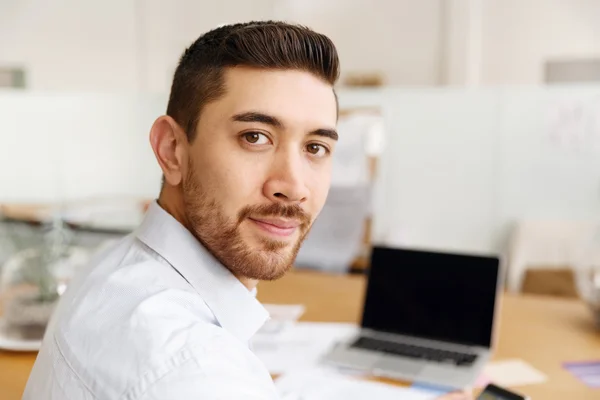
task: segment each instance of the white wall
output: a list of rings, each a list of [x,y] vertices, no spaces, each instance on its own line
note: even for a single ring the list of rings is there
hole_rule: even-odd
[[[439,84],[440,75],[440,0],[326,0],[276,0],[276,18],[301,23],[326,34],[334,41],[338,49],[342,66],[342,73],[365,70],[383,72],[389,85],[427,86]]]
[[[28,87],[35,90],[66,91],[147,91],[168,92],[174,68],[185,47],[192,43],[200,34],[220,24],[245,20],[273,18],[273,0],[220,0],[216,2],[189,0],[114,0],[92,1],[66,0],[0,0],[0,65],[21,66],[26,68]]]
[[[544,61],[553,58],[600,56],[600,0],[327,0],[222,0],[215,2],[188,0],[116,0],[94,1],[62,0],[0,0],[0,65],[26,66],[29,88],[41,90],[126,91],[146,90],[164,93],[168,91],[173,70],[182,51],[202,33],[220,24],[245,20],[277,18],[302,23],[328,34],[336,43],[341,57],[343,74],[358,70],[383,71],[389,84],[403,86],[464,85],[474,76],[483,85],[542,84]]]
[[[81,1],[77,0],[0,0],[0,65],[25,66],[27,83],[30,88],[41,90],[104,90],[108,91],[133,90],[137,89],[135,27],[135,13],[134,2],[130,0]]]
[[[167,92],[178,60],[184,49],[202,33],[220,24],[257,19],[281,19],[302,23],[329,35],[337,44],[342,62],[343,72],[362,70],[383,70],[391,85],[433,85],[439,83],[439,40],[440,0],[395,0],[333,0],[327,1],[305,0],[222,0],[215,2],[188,0],[108,0],[100,2],[69,0],[0,0],[0,65],[24,66],[27,70],[28,87],[37,90],[129,91],[136,90]]]
[[[174,70],[185,48],[192,44],[201,34],[222,24],[254,20],[272,19],[274,14],[274,2],[279,0],[226,0],[210,1],[184,0],[165,1],[161,0],[142,0],[140,9],[143,38],[141,42],[143,64],[140,71],[145,77],[143,87],[147,90],[158,92],[169,92]]]
[[[487,1],[483,0],[483,31],[482,84],[496,85],[501,84],[543,84],[544,62],[550,59],[561,59],[573,57],[600,57],[600,1],[596,0],[501,0]]]

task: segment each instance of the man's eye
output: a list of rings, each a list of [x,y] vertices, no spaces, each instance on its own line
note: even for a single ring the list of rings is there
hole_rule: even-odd
[[[313,155],[318,157],[322,157],[326,155],[328,151],[326,147],[320,144],[316,144],[315,143],[311,144],[308,144],[306,148],[309,153]]]
[[[261,145],[262,144],[268,144],[269,142],[269,138],[265,135],[261,133],[257,132],[248,132],[243,135],[244,138],[248,143],[253,144]]]

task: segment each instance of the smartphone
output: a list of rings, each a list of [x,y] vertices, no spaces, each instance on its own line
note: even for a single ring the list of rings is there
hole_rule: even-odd
[[[509,391],[505,389],[489,383],[476,400],[530,400],[530,398],[520,394],[513,392]]]

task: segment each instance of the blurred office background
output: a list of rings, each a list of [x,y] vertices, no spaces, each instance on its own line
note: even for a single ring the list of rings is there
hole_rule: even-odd
[[[326,34],[336,43],[341,59],[339,141],[329,199],[297,258],[297,271],[277,283],[262,283],[258,291],[272,302],[306,304],[307,321],[358,322],[370,249],[376,244],[454,252],[503,255],[507,291],[499,358],[521,357],[549,376],[547,384],[538,388],[539,398],[563,398],[582,385],[561,368],[561,362],[598,356],[593,314],[577,298],[583,298],[600,314],[600,0],[102,0],[0,0],[0,350],[35,351],[56,301],[77,269],[85,265],[93,253],[132,231],[143,216],[147,203],[158,196],[161,175],[147,138],[154,119],[165,112],[172,76],[181,53],[201,34],[220,25],[240,21],[274,19],[301,23]],[[19,398],[35,356],[0,351],[0,397]],[[10,326],[24,328],[11,337]]]
[[[143,204],[159,194],[160,173],[146,138],[153,120],[165,111],[172,74],[181,52],[202,33],[221,24],[258,19],[279,19],[301,23],[329,35],[338,47],[343,68],[339,85],[341,141],[330,198],[322,217],[299,258],[299,266],[340,272],[368,268],[368,248],[375,242],[414,247],[507,255],[509,288],[521,290],[526,269],[584,269],[595,263],[593,256],[600,217],[600,45],[600,0],[327,0],[223,0],[216,2],[185,0],[128,0],[84,1],[0,0],[0,139],[0,202],[5,220],[31,220],[73,228],[80,225],[123,234],[136,225],[143,213]],[[5,249],[14,249],[15,229],[4,229]],[[344,230],[337,226],[331,221],[347,221]]]

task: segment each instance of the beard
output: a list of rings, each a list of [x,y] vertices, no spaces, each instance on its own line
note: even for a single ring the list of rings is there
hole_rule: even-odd
[[[209,191],[204,190],[200,181],[194,171],[191,160],[187,176],[182,185],[185,214],[189,230],[212,255],[231,272],[236,276],[259,280],[275,280],[280,278],[292,268],[295,259],[311,225],[311,218],[298,204],[288,205],[280,203],[273,203],[265,205],[246,206],[239,211],[236,217],[227,217],[216,200],[210,196]],[[252,246],[244,240],[240,228],[241,224],[251,218],[260,218],[263,217],[278,217],[295,219],[301,222],[298,228],[298,239],[293,243],[257,236],[258,246]]]

